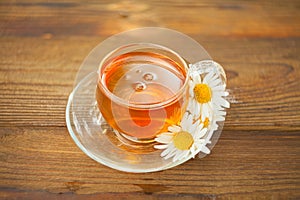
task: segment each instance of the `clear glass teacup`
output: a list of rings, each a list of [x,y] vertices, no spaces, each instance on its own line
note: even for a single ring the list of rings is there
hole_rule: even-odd
[[[166,47],[150,43],[137,43],[119,47],[108,54],[100,63],[98,74],[99,74],[96,92],[96,96],[98,107],[104,118],[111,127],[125,138],[131,141],[142,143],[152,142],[157,135],[163,132],[167,131],[168,126],[179,123],[186,108],[188,100],[188,64],[182,57],[172,50]]]

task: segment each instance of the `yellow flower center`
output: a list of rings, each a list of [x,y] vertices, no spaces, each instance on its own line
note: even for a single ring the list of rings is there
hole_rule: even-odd
[[[194,91],[195,99],[200,103],[206,103],[210,101],[211,99],[212,94],[211,89],[207,84],[196,84],[196,85],[193,90]]]
[[[203,123],[204,124],[204,128],[207,128],[208,127],[210,122],[208,118],[206,117]]]
[[[178,132],[174,135],[173,140],[174,145],[177,149],[182,150],[186,150],[190,149],[190,148],[194,142],[194,140],[192,136],[189,132],[183,131],[179,131],[181,132]]]

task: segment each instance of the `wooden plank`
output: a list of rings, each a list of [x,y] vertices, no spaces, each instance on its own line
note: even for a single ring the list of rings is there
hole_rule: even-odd
[[[300,130],[300,95],[299,86],[300,68],[298,54],[300,40],[295,38],[283,39],[232,39],[228,40],[222,37],[194,37],[210,52],[212,57],[223,65],[228,75],[228,87],[230,91],[232,104],[227,117],[225,130]],[[0,126],[65,126],[65,109],[69,93],[73,90],[73,82],[80,65],[84,58],[89,52],[101,39],[97,38],[67,37],[55,38],[48,40],[43,39],[3,37],[1,43],[3,47],[0,51],[3,56],[0,65],[0,90],[2,96],[0,100]]]
[[[210,1],[183,1],[179,0],[171,1],[110,1],[92,2],[88,3],[82,1],[45,2],[37,0],[33,1],[26,0],[21,2],[2,1],[0,14],[2,34],[7,35],[30,36],[46,36],[44,37],[63,35],[67,36],[74,35],[104,35],[113,34],[133,28],[148,26],[157,26],[173,28],[186,33],[195,34],[220,36],[251,37],[293,37],[300,36],[299,19],[300,21],[299,5],[299,1],[295,0],[282,2],[269,0],[269,1]]]
[[[84,194],[92,194],[86,198],[101,196],[115,197],[119,192],[121,196],[127,194],[133,197],[138,197],[142,194],[154,194],[158,197],[170,198],[176,195],[190,197],[201,197],[206,195],[213,197],[224,197],[235,195],[246,196],[250,194],[254,197],[271,195],[278,197],[283,194],[288,194],[291,198],[299,195],[300,174],[299,172],[300,162],[299,158],[300,144],[298,132],[224,131],[218,143],[211,154],[203,159],[197,159],[191,160],[184,164],[165,171],[153,173],[134,174],[119,172],[104,166],[90,159],[77,148],[64,127],[48,129],[41,127],[21,128],[0,128],[1,141],[0,150],[1,154],[0,165],[0,184],[3,188],[0,196],[11,195],[16,191],[16,195],[24,195],[25,191],[32,190],[34,195],[39,196],[44,195],[53,197],[57,194],[68,197],[69,193]]]

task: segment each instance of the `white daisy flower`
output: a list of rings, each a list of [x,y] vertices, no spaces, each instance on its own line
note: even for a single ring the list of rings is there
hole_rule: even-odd
[[[221,110],[216,110],[215,108],[213,115],[214,119],[216,122],[221,121],[225,121],[226,111],[224,110],[219,109]]]
[[[162,133],[154,140],[162,144],[153,146],[157,149],[166,149],[160,155],[166,159],[173,157],[173,162],[181,160],[188,157],[193,157],[201,151],[208,152],[210,151],[205,145],[205,141],[204,137],[207,133],[207,128],[205,128],[203,124],[198,119],[195,123],[192,116],[187,111],[183,117],[181,121],[180,126],[174,125],[168,127],[168,132]]]
[[[193,114],[196,119],[200,117],[202,122],[207,118],[211,118],[211,117],[215,111],[222,111],[226,108],[229,108],[230,105],[228,101],[223,98],[229,94],[225,90],[225,86],[219,76],[212,71],[211,71],[205,75],[202,82],[201,74],[197,73],[191,73],[191,79],[189,83],[190,88],[189,93],[191,98],[189,102],[188,109]]]

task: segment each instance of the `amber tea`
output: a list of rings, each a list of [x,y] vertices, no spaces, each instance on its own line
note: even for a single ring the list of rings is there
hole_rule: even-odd
[[[187,65],[183,59],[174,52],[164,47],[152,44],[133,44],[119,49],[113,52],[102,61],[99,72],[99,77],[96,94],[98,106],[103,116],[112,127],[128,139],[135,141],[147,141],[152,139],[158,134],[165,131],[170,124],[175,124],[179,122],[183,113],[184,113],[187,101]]]

